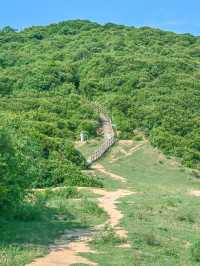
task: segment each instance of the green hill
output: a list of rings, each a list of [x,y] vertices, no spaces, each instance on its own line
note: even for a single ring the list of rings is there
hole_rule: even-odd
[[[189,34],[180,35],[146,27],[137,28],[111,24],[101,25],[87,21],[76,20],[63,22],[43,27],[32,27],[18,32],[9,27],[3,28],[0,32],[0,109],[1,127],[10,137],[15,150],[20,152],[29,162],[26,167],[27,178],[33,178],[33,186],[50,186],[65,182],[71,184],[73,173],[78,171],[75,180],[82,180],[79,184],[85,183],[80,171],[85,167],[85,159],[74,147],[74,141],[78,139],[80,131],[85,130],[90,137],[95,137],[98,126],[98,117],[88,102],[96,100],[101,102],[109,110],[116,125],[120,138],[132,138],[135,128],[144,131],[153,144],[170,156],[179,157],[183,163],[190,167],[200,169],[200,69],[200,37],[195,37]]]
[[[32,27],[18,32],[8,26],[0,30],[0,209],[1,213],[0,222],[1,229],[0,244],[0,265],[26,265],[37,257],[48,254],[50,245],[69,229],[68,234],[75,229],[89,230],[106,222],[114,228],[106,228],[89,243],[98,253],[83,255],[103,265],[113,264],[140,265],[197,265],[200,259],[199,238],[197,232],[199,216],[198,211],[198,202],[194,196],[199,196],[200,144],[200,38],[187,34],[180,35],[146,27],[138,28],[112,24],[101,25],[87,21],[76,20],[64,22],[43,27]],[[98,115],[91,102],[100,102],[109,112],[116,130],[121,141],[91,171],[87,171],[86,157],[103,141],[98,138],[100,125]],[[127,229],[128,239],[121,239],[115,235],[117,227],[112,224],[106,203],[110,204],[109,211],[118,211],[125,216],[119,225]],[[110,199],[112,192],[119,193],[115,190],[129,189],[132,193],[119,204],[115,197]],[[83,130],[92,141],[85,145],[76,145]],[[93,193],[99,190],[103,200]],[[82,187],[105,187],[97,190]],[[181,164],[188,166],[197,170],[185,169]],[[166,158],[158,149],[166,153]],[[178,157],[178,163],[172,156]],[[159,148],[153,150],[152,145]],[[118,179],[125,181],[121,183]]]
[[[67,100],[72,93],[86,96],[90,99],[97,98],[102,99],[112,112],[113,118],[123,138],[130,137],[133,129],[140,128],[150,135],[152,143],[167,153],[182,158],[183,162],[190,166],[199,168],[200,152],[200,118],[199,114],[200,94],[199,68],[200,58],[200,37],[195,37],[189,34],[180,35],[146,27],[137,28],[111,24],[101,25],[87,21],[76,20],[78,21],[68,21],[43,27],[32,27],[17,33],[7,26],[0,33],[0,92],[2,96],[17,97],[18,94],[29,93],[41,93],[44,98],[48,95],[54,93],[61,95]]]

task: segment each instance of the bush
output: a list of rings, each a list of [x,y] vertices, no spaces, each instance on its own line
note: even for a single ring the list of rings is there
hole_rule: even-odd
[[[82,212],[88,214],[92,214],[98,217],[99,217],[103,214],[105,213],[103,209],[98,206],[97,203],[86,199],[83,202],[82,200],[82,205],[81,210]]]
[[[16,152],[13,141],[12,142],[11,137],[6,130],[1,128],[0,131],[0,209],[7,209],[16,205],[23,199],[25,192],[26,188],[29,186],[31,181],[27,179],[27,168],[26,161],[21,161],[22,157],[25,159],[25,157],[19,155],[20,151]]]
[[[40,188],[45,187],[60,186],[58,185],[65,186],[88,186],[97,187],[101,187],[103,186],[101,181],[93,177],[89,176],[86,175],[81,172],[81,168],[74,164],[70,161],[66,159],[57,157],[51,157],[48,161],[44,161],[42,167],[42,172],[41,176],[40,176],[34,180],[33,185],[34,187],[38,187]]]
[[[42,218],[44,218],[44,210],[45,206],[37,203],[39,202],[33,203],[27,202],[29,203],[23,203],[23,204],[18,206],[17,210],[14,212],[13,217],[16,220],[18,220],[26,222],[35,221],[41,221]]]

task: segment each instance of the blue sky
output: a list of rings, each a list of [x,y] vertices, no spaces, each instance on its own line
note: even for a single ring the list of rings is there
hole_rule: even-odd
[[[200,35],[200,18],[199,14],[200,10],[200,0],[1,0],[0,11],[0,27],[8,25],[18,29],[34,25],[44,25],[70,19],[87,19],[101,23],[111,22],[116,23],[137,26],[150,26],[164,29],[182,33],[187,32]]]

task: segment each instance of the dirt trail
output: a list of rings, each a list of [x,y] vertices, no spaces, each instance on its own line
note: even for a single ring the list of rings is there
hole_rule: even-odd
[[[124,154],[123,158],[126,157],[130,156],[135,152],[139,150],[141,150],[139,149],[147,143],[146,139],[145,141],[144,141],[141,143],[131,148],[130,149],[129,151],[125,151],[121,146],[119,151]],[[121,157],[117,157],[119,158],[114,158],[110,161],[114,162],[117,162]]]
[[[102,196],[103,197],[98,198],[99,206],[105,210],[108,214],[109,216],[109,220],[105,223],[108,224],[109,224],[114,228],[116,233],[121,237],[127,237],[128,232],[126,230],[119,226],[120,221],[123,217],[123,215],[121,211],[117,208],[117,204],[119,199],[128,195],[130,195],[134,193],[127,190],[124,190],[120,189],[116,191],[106,191],[102,189],[91,189],[91,191]],[[97,227],[100,228],[104,226],[104,224],[99,226]]]
[[[63,265],[68,266],[75,263],[78,264],[97,265],[96,263],[79,255],[79,253],[94,253],[95,251],[91,250],[88,244],[92,238],[93,232],[82,229],[75,230],[66,230],[63,236],[58,240],[50,248],[50,253],[46,257],[37,259],[37,260],[28,266],[59,266]],[[123,197],[135,193],[129,191],[120,189],[116,191],[106,191],[102,189],[90,188],[89,190],[94,193],[101,196],[97,199],[100,207],[104,209],[109,215],[109,220],[105,223],[111,225],[114,229],[118,236],[123,237],[127,237],[128,232],[126,230],[119,226],[120,221],[123,216],[122,212],[117,208],[117,204],[119,199]],[[106,224],[102,224],[95,227],[95,231],[102,229]],[[126,245],[121,248],[128,247],[130,246]]]
[[[96,163],[93,167],[93,169],[95,169],[100,172],[106,175],[111,177],[112,178],[116,180],[119,180],[123,182],[126,182],[126,179],[125,178],[121,176],[108,171],[104,168],[104,166],[99,163]]]
[[[192,192],[191,190],[189,194],[193,196],[200,197],[200,190],[193,190]]]
[[[93,262],[86,258],[80,256],[78,253],[90,253],[94,252],[89,248],[88,243],[90,239],[89,237],[86,237],[81,240],[72,242],[66,247],[64,248],[59,248],[59,246],[53,250],[45,257],[44,258],[40,258],[34,262],[28,265],[31,266],[61,266],[61,265],[65,266],[69,266],[76,263],[76,264],[83,263],[81,264],[94,265],[98,265],[94,262]]]
[[[98,264],[78,254],[83,253],[92,253],[96,252],[89,247],[89,243],[92,238],[94,232],[90,230],[82,229],[77,229],[75,230],[66,230],[61,238],[56,241],[50,248],[50,253],[45,257],[37,259],[32,263],[28,266],[69,266],[73,264],[79,264],[96,265]],[[97,231],[103,228],[106,224],[110,224],[111,226],[119,237],[127,237],[128,232],[126,230],[119,226],[120,221],[124,215],[122,213],[117,207],[118,200],[123,197],[134,193],[129,191],[120,189],[116,191],[106,191],[102,189],[93,188],[89,188],[90,191],[101,196],[97,199],[98,201],[98,205],[106,211],[109,216],[109,220],[104,224],[99,225],[94,228],[94,231]],[[102,126],[104,134],[104,139],[109,140],[114,137],[114,133],[110,119],[100,109],[100,117],[102,121]],[[113,173],[106,170],[102,164],[96,163],[93,168],[98,171],[116,180],[119,180],[126,183],[126,179],[123,177]],[[122,149],[121,152],[126,156],[130,155],[126,151]],[[59,188],[55,188],[55,191],[61,189]],[[128,247],[127,244],[122,247]]]

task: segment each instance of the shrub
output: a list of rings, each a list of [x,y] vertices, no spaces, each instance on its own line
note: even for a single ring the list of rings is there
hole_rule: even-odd
[[[23,199],[25,193],[25,189],[30,185],[30,180],[28,180],[26,175],[27,173],[27,166],[25,156],[20,155],[20,151],[16,151],[12,140],[10,135],[6,130],[1,128],[0,131],[0,209],[7,209],[10,207],[14,206]],[[23,157],[24,161],[20,161]]]
[[[41,188],[42,187],[49,187],[62,185],[67,186],[86,186],[101,187],[103,186],[101,181],[100,180],[93,177],[89,176],[86,175],[81,172],[81,168],[74,164],[70,161],[66,159],[54,157],[52,156],[48,161],[44,161],[42,165],[42,175],[35,179],[32,186]]]
[[[34,221],[38,220],[39,221],[43,218],[44,214],[44,209],[45,207],[37,202],[35,203],[26,202],[18,206],[18,207],[14,213],[13,216],[14,219],[17,220],[28,222],[29,221]]]

